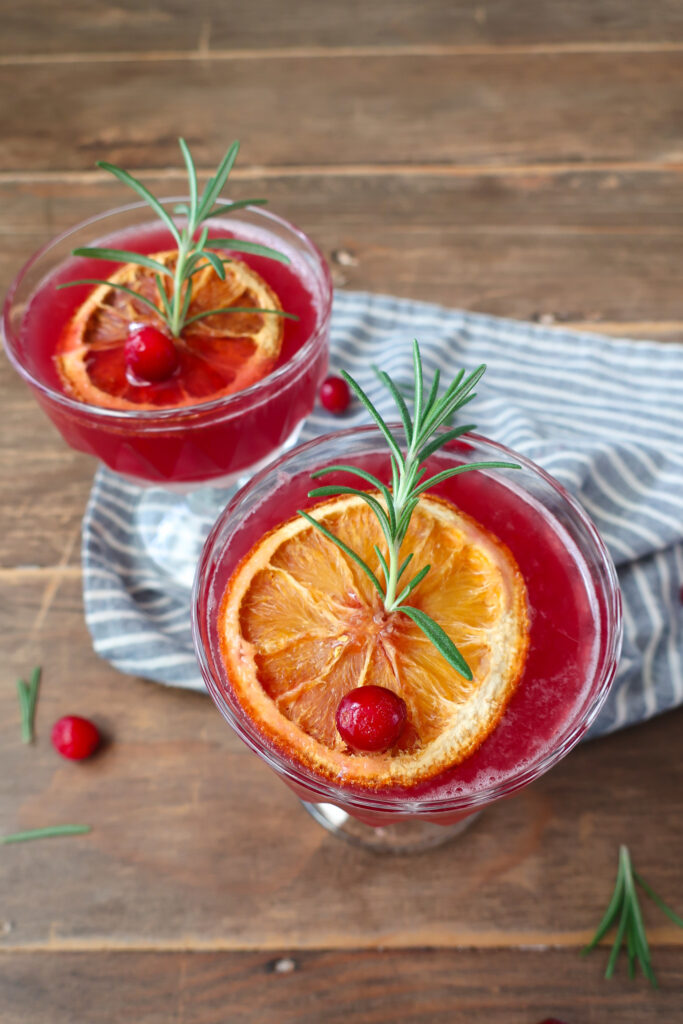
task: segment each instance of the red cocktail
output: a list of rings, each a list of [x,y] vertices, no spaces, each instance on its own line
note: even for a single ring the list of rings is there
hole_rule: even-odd
[[[495,800],[511,794],[543,773],[576,744],[597,716],[614,675],[621,638],[620,601],[613,565],[593,525],[580,507],[554,480],[526,459],[474,434],[450,443],[429,459],[428,472],[486,459],[513,458],[522,468],[516,471],[476,470],[438,484],[431,493],[449,501],[497,537],[511,552],[526,583],[529,617],[529,649],[521,678],[498,725],[475,751],[455,766],[411,786],[373,788],[324,777],[271,741],[245,712],[222,657],[218,618],[223,596],[237,566],[262,535],[316,501],[308,497],[311,472],[340,461],[361,467],[388,484],[390,480],[389,460],[377,429],[362,428],[319,439],[291,452],[253,479],[233,500],[215,526],[205,546],[195,582],[194,621],[195,640],[205,681],[219,708],[238,734],[285,779],[326,827],[375,846],[385,843],[392,848],[418,848],[447,838],[469,816]]]
[[[151,385],[145,389],[146,403],[138,409],[111,409],[79,401],[66,392],[53,360],[62,330],[93,288],[87,285],[58,290],[60,283],[93,276],[108,277],[118,265],[71,255],[73,248],[97,245],[151,254],[173,248],[174,242],[164,225],[152,221],[148,205],[140,203],[110,211],[63,234],[33,257],[16,278],[5,303],[3,336],[10,359],[32,388],[38,400],[70,445],[98,457],[110,468],[142,484],[195,486],[232,480],[280,451],[295,435],[302,420],[313,408],[317,387],[326,369],[331,305],[331,281],[322,256],[308,238],[287,222],[258,208],[248,208],[227,219],[212,218],[208,238],[232,236],[267,245],[281,252],[291,260],[288,266],[262,256],[239,253],[239,258],[258,273],[279,297],[283,309],[299,318],[284,320],[284,339],[276,364],[267,376],[241,391],[212,401],[203,399],[181,408],[157,408],[155,394],[168,385]],[[171,211],[179,201],[171,199],[162,204]]]

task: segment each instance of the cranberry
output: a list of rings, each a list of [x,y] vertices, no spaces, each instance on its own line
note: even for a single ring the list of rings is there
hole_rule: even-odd
[[[351,397],[349,386],[343,378],[336,376],[328,376],[320,387],[320,400],[325,409],[334,414],[341,414],[347,409],[350,403]]]
[[[130,327],[124,349],[125,364],[135,377],[143,381],[153,383],[164,381],[174,373],[179,362],[176,346],[171,338],[156,327],[138,324]]]
[[[68,759],[79,760],[86,758],[93,754],[100,742],[100,735],[96,726],[91,721],[77,716],[69,715],[61,718],[54,724],[51,735],[52,744],[59,753]]]
[[[563,1024],[565,1023],[556,1018],[546,1018],[538,1024]]]
[[[356,688],[345,695],[340,702],[336,714],[336,724],[341,737],[355,752],[383,752],[395,744],[403,731],[407,714],[405,702],[396,694],[387,688],[375,685],[369,685]]]

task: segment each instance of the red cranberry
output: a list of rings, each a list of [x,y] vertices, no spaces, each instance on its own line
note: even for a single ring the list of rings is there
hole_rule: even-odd
[[[177,368],[179,361],[176,347],[172,339],[162,331],[150,325],[133,325],[129,330],[124,349],[124,356],[126,365],[133,375],[143,381],[153,383],[161,382],[169,378]]]
[[[51,735],[52,744],[61,755],[69,759],[80,760],[88,757],[94,753],[100,743],[100,735],[96,726],[90,721],[81,717],[69,715],[59,719],[53,727]]]
[[[369,685],[356,688],[345,695],[340,702],[336,714],[336,724],[341,737],[355,752],[384,752],[397,742],[404,728],[407,712],[405,702],[396,694],[387,688],[375,685]]]
[[[350,403],[351,397],[349,386],[343,378],[336,376],[328,376],[320,387],[320,400],[325,409],[334,414],[341,414],[347,409]]]

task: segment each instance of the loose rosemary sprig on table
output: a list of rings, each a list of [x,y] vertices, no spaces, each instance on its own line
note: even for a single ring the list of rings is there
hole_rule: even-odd
[[[335,464],[313,472],[314,479],[335,472],[347,472],[360,478],[380,492],[383,502],[371,493],[355,487],[332,485],[315,488],[308,493],[310,498],[345,494],[358,496],[368,505],[377,518],[386,542],[385,553],[376,544],[374,548],[384,579],[384,586],[376,574],[358,554],[305,511],[299,510],[300,514],[336,545],[361,568],[379,594],[388,613],[400,612],[406,615],[417,625],[453,668],[469,681],[473,678],[471,670],[461,653],[440,625],[423,611],[405,602],[431,569],[430,565],[425,566],[406,583],[404,575],[413,557],[412,552],[401,558],[401,548],[420,498],[428,489],[449,478],[472,470],[488,468],[520,468],[517,464],[496,461],[465,463],[438,473],[424,480],[427,460],[446,444],[475,428],[473,423],[438,432],[452,415],[475,397],[474,388],[487,369],[483,364],[467,377],[462,369],[439,398],[440,373],[436,370],[429,392],[425,391],[422,361],[417,340],[413,346],[415,384],[413,416],[396,384],[386,372],[374,367],[379,380],[389,391],[398,409],[405,435],[405,451],[363,389],[348,373],[342,370],[342,375],[384,435],[390,450],[393,486],[388,486],[371,473],[353,465]]]
[[[614,972],[619,952],[625,940],[627,949],[629,977],[635,978],[635,964],[637,959],[643,972],[654,988],[658,985],[651,963],[651,957],[636,888],[636,882],[650,898],[674,923],[683,928],[683,919],[670,909],[633,868],[628,848],[624,844],[620,848],[616,884],[608,907],[591,941],[582,951],[582,955],[586,955],[595,948],[613,924],[617,923],[617,930],[605,974],[605,978],[611,978]]]
[[[173,337],[179,337],[185,327],[197,320],[220,313],[270,313],[292,319],[297,317],[281,310],[250,307],[232,307],[207,310],[188,317],[192,296],[192,278],[206,266],[208,260],[221,280],[225,280],[225,265],[232,260],[218,256],[214,248],[228,248],[235,251],[264,256],[286,264],[290,262],[285,254],[259,243],[224,237],[209,237],[209,227],[202,225],[211,218],[227,214],[250,205],[264,205],[267,199],[249,199],[219,204],[219,198],[235,162],[239,149],[239,142],[235,140],[225,155],[213,177],[209,178],[203,193],[199,194],[196,167],[186,142],[180,137],[179,143],[188,174],[189,204],[178,204],[173,212],[186,218],[186,225],[180,229],[171,214],[143,184],[126,171],[110,163],[98,161],[97,165],[131,188],[151,207],[171,233],[179,251],[173,271],[160,261],[137,252],[112,248],[84,247],[73,250],[74,256],[137,264],[154,271],[159,300],[158,304],[124,285],[104,279],[88,278],[65,282],[59,288],[88,284],[98,285],[107,284],[129,295],[151,308],[164,323]]]
[[[20,706],[22,739],[23,743],[31,743],[34,737],[34,722],[37,699],[41,676],[41,668],[36,666],[33,670],[29,684],[22,679],[17,679],[17,692]]]

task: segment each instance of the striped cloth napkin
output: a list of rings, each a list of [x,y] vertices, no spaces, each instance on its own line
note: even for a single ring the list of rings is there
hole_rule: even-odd
[[[392,416],[391,401],[370,370],[370,363],[378,363],[407,387],[412,380],[411,339],[419,339],[428,374],[438,366],[446,379],[462,366],[470,370],[483,361],[489,365],[474,407],[478,431],[516,449],[551,473],[580,500],[597,525],[617,565],[624,600],[625,640],[617,680],[591,735],[613,731],[683,703],[683,440],[683,346],[611,339],[445,309],[434,305],[363,293],[339,292],[335,297],[332,325],[331,371],[347,368],[360,382],[383,414]],[[120,670],[175,686],[204,689],[192,650],[187,595],[159,585],[142,555],[130,514],[137,489],[102,467],[96,476],[83,527],[84,593],[86,616],[96,651]],[[300,441],[368,420],[365,411],[356,405],[341,420],[317,408],[303,426]],[[204,512],[206,531],[228,497],[216,491],[205,494]],[[164,495],[157,490],[149,504],[162,510]]]

